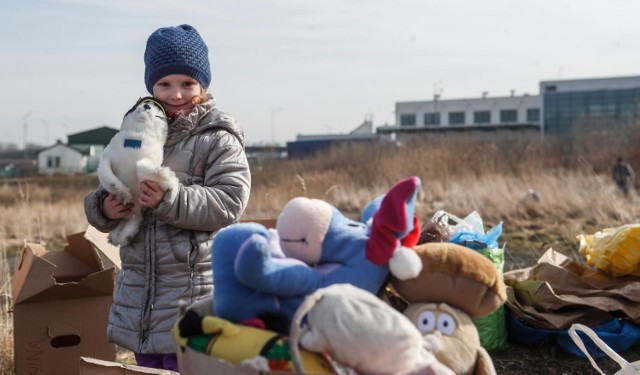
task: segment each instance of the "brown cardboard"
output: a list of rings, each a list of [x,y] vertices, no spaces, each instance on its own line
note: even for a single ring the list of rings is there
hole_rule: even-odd
[[[115,246],[108,242],[107,235],[97,230],[96,228],[89,226],[84,234],[85,239],[89,240],[99,252],[100,258],[104,268],[107,269],[114,266],[117,272],[121,267],[121,261],[119,255],[119,247]]]
[[[106,360],[115,360],[115,345],[107,342],[106,331],[114,284],[114,267],[103,267],[98,248],[104,240],[97,235],[95,242],[85,238],[84,232],[67,236],[68,244],[63,251],[48,251],[43,246],[30,243],[26,244],[18,261],[12,281],[12,295],[13,299],[15,370],[17,375],[28,374],[79,374],[79,357],[86,356]]]
[[[95,359],[96,358],[80,357],[80,375],[143,375],[147,374],[166,375],[179,375],[179,373],[169,370],[155,369],[133,365],[129,365]]]

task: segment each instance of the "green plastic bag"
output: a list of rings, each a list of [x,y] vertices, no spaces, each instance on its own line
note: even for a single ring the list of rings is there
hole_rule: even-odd
[[[494,312],[484,317],[473,319],[473,322],[479,333],[481,344],[487,351],[500,350],[508,348],[508,335],[504,304]],[[505,244],[500,248],[487,248],[477,251],[489,259],[497,268],[500,274],[503,275],[504,265],[504,258]]]

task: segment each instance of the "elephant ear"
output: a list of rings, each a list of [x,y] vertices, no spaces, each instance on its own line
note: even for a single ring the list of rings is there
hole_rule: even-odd
[[[373,215],[372,220],[370,237],[366,245],[366,256],[369,261],[379,265],[389,264],[391,273],[396,277],[403,280],[416,277],[422,269],[422,264],[419,257],[411,248],[416,245],[419,238],[420,230],[419,222],[415,214],[415,202],[421,183],[420,179],[414,176],[403,180],[394,185],[382,199],[378,209]]]
[[[317,199],[311,199],[304,197],[296,197],[288,202],[283,209],[277,220],[276,227],[280,240],[280,246],[283,252],[287,257],[297,259],[311,265],[319,263],[322,253],[322,245],[324,241],[330,225],[333,212],[333,207],[327,202]]]

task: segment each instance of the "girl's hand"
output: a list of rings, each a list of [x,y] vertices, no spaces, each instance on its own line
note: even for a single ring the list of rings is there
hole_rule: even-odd
[[[141,206],[149,208],[155,208],[161,201],[165,193],[157,182],[148,180],[140,182],[141,195],[140,193],[139,202]]]
[[[104,200],[102,209],[104,214],[107,218],[111,220],[122,219],[127,217],[131,215],[132,211],[133,204],[131,203],[125,205],[117,199],[116,195],[110,192],[106,199]]]

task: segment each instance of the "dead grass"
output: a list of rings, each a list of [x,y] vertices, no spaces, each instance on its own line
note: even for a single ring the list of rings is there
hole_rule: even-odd
[[[628,155],[632,165],[640,166],[640,154],[634,151],[586,152],[584,157],[567,157],[550,148],[543,149],[535,142],[524,140],[507,145],[479,144],[458,139],[421,140],[399,146],[393,144],[343,147],[334,149],[321,157],[304,160],[263,161],[252,164],[253,187],[250,200],[243,219],[275,218],[288,200],[296,196],[304,196],[326,200],[351,217],[356,218],[366,203],[377,196],[386,192],[394,182],[412,175],[419,176],[424,184],[415,211],[424,223],[440,208],[462,217],[476,209],[487,227],[504,221],[502,241],[506,242],[505,270],[531,266],[548,246],[578,258],[576,235],[638,221],[640,198],[635,192],[626,200],[609,180],[610,162],[619,154]],[[89,176],[16,180],[0,180],[0,248],[0,278],[3,296],[11,296],[7,257],[17,252],[25,241],[41,243],[53,249],[62,247],[66,235],[84,230],[88,226],[83,210],[83,197],[97,186],[97,178]],[[551,348],[523,348],[513,347],[503,352],[492,353],[499,374],[576,374],[593,372],[587,360],[570,357]],[[2,325],[0,335],[0,373],[9,373],[13,366],[12,319],[6,305],[2,305]],[[118,350],[118,362],[133,363],[131,352]],[[632,353],[623,353],[626,358],[634,360],[640,348]]]
[[[10,310],[12,305],[11,292],[11,274],[4,246],[0,246],[0,323],[0,373],[5,374],[9,371],[13,372],[14,364],[13,327],[13,317]]]

